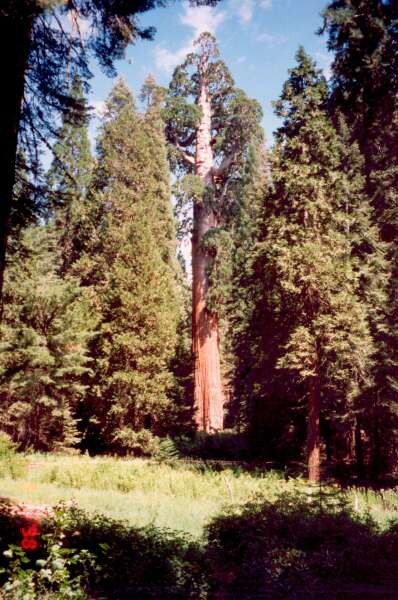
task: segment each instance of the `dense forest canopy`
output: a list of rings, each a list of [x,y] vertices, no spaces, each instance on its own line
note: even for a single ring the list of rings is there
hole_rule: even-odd
[[[273,109],[280,121],[273,146],[267,145],[261,126],[262,106],[236,85],[211,32],[202,32],[164,89],[149,74],[137,100],[122,77],[116,80],[103,112],[93,152],[89,143],[87,97],[93,56],[107,73],[114,73],[114,63],[136,39],[151,39],[155,31],[140,26],[138,16],[166,2],[76,1],[7,3],[0,9],[1,49],[11,59],[5,73],[0,126],[2,138],[0,289],[4,278],[0,349],[0,427],[23,449],[77,451],[123,455],[152,455],[162,442],[170,449],[195,438],[197,432],[211,436],[227,431],[236,457],[307,465],[309,480],[319,482],[324,473],[352,472],[358,477],[380,477],[396,471],[398,418],[398,5],[392,0],[334,0],[325,7],[319,33],[325,36],[333,58],[330,80],[301,46]],[[178,251],[178,239],[185,236],[192,238],[192,255],[187,266]],[[40,163],[39,148],[51,145],[54,157],[48,169]],[[82,18],[90,23],[89,36],[83,39],[80,28]],[[63,18],[68,13],[71,27],[64,31]]]

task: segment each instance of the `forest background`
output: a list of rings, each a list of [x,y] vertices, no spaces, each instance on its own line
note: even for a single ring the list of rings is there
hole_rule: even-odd
[[[261,127],[261,106],[235,85],[226,66],[218,60],[216,41],[210,33],[173,51],[159,45],[154,48],[155,63],[169,71],[180,58],[167,89],[148,76],[135,101],[125,81],[117,79],[105,104],[95,101],[100,120],[95,153],[90,148],[86,110],[87,66],[71,58],[78,45],[84,51],[84,36],[94,34],[78,15],[56,25],[69,27],[72,44],[65,75],[73,107],[80,109],[80,121],[64,109],[61,120],[39,130],[46,117],[33,94],[28,102],[19,144],[12,226],[8,242],[5,276],[1,363],[2,427],[22,448],[46,451],[74,449],[125,454],[152,454],[163,437],[177,446],[186,447],[196,428],[211,434],[228,428],[237,444],[236,458],[259,457],[280,462],[307,460],[309,477],[318,482],[322,461],[331,468],[352,467],[358,476],[392,474],[395,469],[397,376],[396,232],[397,122],[396,67],[397,24],[393,2],[356,3],[332,2],[319,20],[334,61],[325,76],[301,47],[274,108],[280,123],[273,148],[267,149]],[[263,16],[278,10],[291,17],[289,5],[233,1],[228,7],[184,7],[177,17],[197,33],[205,27],[214,31],[233,17],[252,36],[254,8]],[[193,305],[191,324],[188,253],[177,254],[177,238],[189,238],[193,227]],[[46,133],[56,140],[49,169],[43,168],[34,152],[47,144]],[[283,35],[260,31],[255,41],[287,52]],[[178,214],[176,222],[172,213],[172,194]],[[205,320],[195,320],[195,305]],[[242,66],[248,57],[241,55],[235,61]],[[268,87],[265,65],[262,88]],[[43,94],[41,79],[33,82]],[[171,191],[171,170],[177,178]],[[320,62],[328,60],[318,48]],[[190,352],[192,326],[194,357]],[[105,51],[102,65],[109,70]]]
[[[398,552],[397,448],[398,352],[397,242],[398,138],[398,4],[392,0],[334,0],[324,4],[278,0],[193,0],[189,5],[157,0],[4,0],[0,8],[0,53],[4,58],[0,104],[0,483],[0,595],[2,599],[177,598],[279,598],[396,597]],[[154,39],[154,24],[168,36]]]

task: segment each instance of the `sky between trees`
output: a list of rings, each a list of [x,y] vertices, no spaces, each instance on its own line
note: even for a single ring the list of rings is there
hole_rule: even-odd
[[[191,7],[186,3],[177,3],[165,9],[156,9],[141,16],[140,21],[143,26],[155,26],[157,31],[153,42],[140,41],[128,48],[125,59],[116,63],[118,73],[125,78],[130,88],[137,93],[149,72],[153,74],[160,85],[168,85],[174,67],[182,61],[191,48],[193,40],[203,31],[209,31],[216,35],[222,56],[229,67],[238,87],[244,89],[249,96],[258,100],[262,104],[264,112],[263,124],[269,144],[272,140],[272,133],[281,123],[272,110],[271,102],[277,99],[299,45],[303,45],[308,53],[315,58],[327,77],[332,56],[327,50],[325,37],[315,35],[322,22],[320,13],[325,6],[324,0],[305,0],[301,2],[290,0],[229,0],[214,7]],[[94,64],[90,102],[100,114],[114,81],[104,76]],[[92,139],[97,124],[95,119],[90,127]]]

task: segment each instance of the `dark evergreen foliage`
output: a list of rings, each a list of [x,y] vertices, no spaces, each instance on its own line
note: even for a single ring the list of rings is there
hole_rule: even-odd
[[[89,195],[88,220],[90,226],[85,249],[74,269],[94,296],[99,322],[99,333],[92,348],[95,374],[90,391],[92,411],[91,422],[97,421],[99,435],[111,449],[126,453],[132,450],[136,443],[136,433],[144,427],[157,432],[167,427],[167,418],[174,412],[171,400],[174,383],[171,367],[176,345],[177,325],[181,315],[180,292],[177,285],[177,265],[165,143],[157,105],[150,104],[145,115],[141,115],[136,111],[131,94],[123,81],[119,80],[113,89],[109,99],[98,143],[98,161]]]
[[[388,253],[389,264],[384,276],[383,287],[388,287],[384,302],[379,303],[379,309],[385,313],[374,328],[374,335],[377,342],[378,352],[375,368],[375,387],[369,402],[369,412],[372,416],[368,427],[372,429],[374,473],[394,465],[396,444],[398,389],[398,284],[398,256],[397,252],[398,230],[397,209],[398,165],[398,6],[394,0],[337,0],[329,3],[324,12],[324,24],[321,31],[328,33],[328,46],[334,53],[331,86],[331,111],[335,121],[342,112],[349,126],[349,138],[357,143],[363,159],[362,166],[356,166],[364,175],[364,192],[372,208],[371,221],[377,225],[381,239],[389,244]]]

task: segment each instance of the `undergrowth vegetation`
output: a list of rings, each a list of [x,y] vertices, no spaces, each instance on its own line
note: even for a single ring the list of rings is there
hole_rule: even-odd
[[[259,496],[248,503],[230,507],[210,522],[201,538],[150,525],[140,528],[96,514],[90,514],[76,507],[57,506],[54,517],[42,524],[38,547],[30,551],[23,551],[19,545],[21,520],[12,515],[6,503],[1,506],[0,571],[2,589],[0,597],[9,600],[47,598],[60,600],[101,599],[206,599],[211,600],[251,598],[295,599],[301,597],[316,599],[333,599],[340,590],[350,592],[354,598],[392,598],[398,582],[398,522],[392,523],[384,531],[369,515],[361,516],[354,512],[340,496],[316,492],[312,494],[286,493],[271,502]]]
[[[7,477],[16,478],[24,476],[26,472],[26,466],[27,462],[23,455],[17,453],[18,444],[12,441],[10,437],[4,432],[0,431],[0,477]]]
[[[180,460],[161,462],[142,459],[123,459],[112,457],[93,457],[78,455],[47,455],[35,454],[24,457],[16,455],[24,467],[19,471],[6,465],[17,458],[0,461],[2,496],[35,504],[54,504],[75,499],[80,507],[88,511],[99,511],[108,517],[125,520],[132,526],[146,526],[151,524],[183,531],[199,537],[207,523],[225,507],[249,501],[259,496],[273,503],[280,494],[300,492],[306,493],[309,488],[305,478],[287,476],[284,472],[257,467],[250,470],[242,466],[208,461],[185,462]],[[385,526],[390,518],[398,517],[398,494],[395,489],[378,491],[362,488],[351,488],[342,492],[346,500],[357,514],[363,515],[369,512],[378,523]],[[335,485],[324,488],[334,493],[340,493],[340,488]]]
[[[357,598],[395,598],[398,581],[398,495],[394,489],[377,491],[354,488],[344,490],[337,485],[311,486],[305,479],[289,477],[286,473],[211,461],[162,461],[69,455],[20,455],[7,437],[0,439],[0,478],[2,494],[10,498],[0,503],[0,600],[35,600],[42,597],[51,600],[116,599],[196,599],[211,600],[251,598],[294,599],[303,597],[316,600],[338,598],[336,590]],[[27,524],[10,509],[17,500],[35,504],[58,504],[52,517],[40,525],[37,549],[22,549],[21,528]]]

